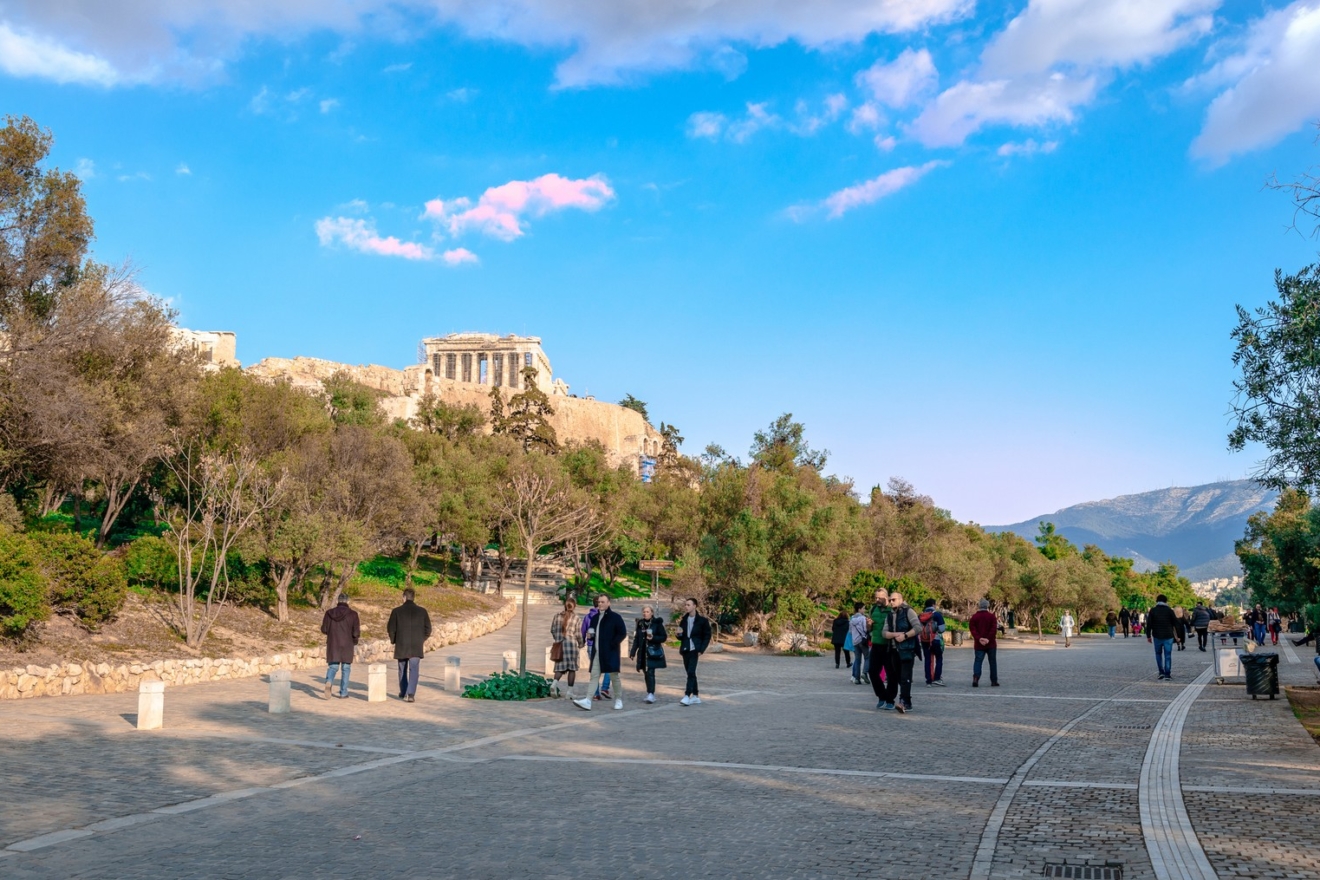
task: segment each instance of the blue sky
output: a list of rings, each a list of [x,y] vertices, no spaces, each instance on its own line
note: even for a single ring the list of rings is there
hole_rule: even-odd
[[[744,455],[753,432],[788,410],[861,490],[900,474],[962,519],[1001,524],[1111,495],[1246,475],[1257,455],[1226,452],[1234,303],[1256,306],[1272,295],[1272,272],[1316,261],[1317,240],[1288,231],[1290,202],[1261,185],[1274,172],[1287,179],[1320,162],[1320,1],[1239,3],[1214,0],[1031,0],[1001,5],[955,0],[715,0],[702,4],[578,0],[267,2],[0,0],[0,107],[53,130],[55,164],[82,172],[102,261],[133,260],[143,287],[174,302],[186,327],[236,330],[241,360],[300,355],[400,367],[414,361],[419,338],[466,329],[537,334],[572,391],[614,401],[631,392],[683,431],[692,455],[711,441]]]

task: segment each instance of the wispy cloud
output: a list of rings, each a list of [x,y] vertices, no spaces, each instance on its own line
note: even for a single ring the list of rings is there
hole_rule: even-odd
[[[737,143],[744,143],[761,130],[785,130],[800,136],[812,136],[841,117],[848,107],[848,99],[843,93],[834,93],[822,98],[818,104],[802,99],[795,102],[793,115],[786,119],[770,110],[770,102],[748,102],[743,116],[730,117],[718,112],[702,111],[691,114],[687,120],[686,133],[689,138],[715,140],[725,139]]]
[[[479,92],[478,88],[460,87],[448,91],[445,96],[451,100],[460,103],[466,103],[476,97]]]
[[[322,114],[328,114],[340,106],[340,101],[337,99],[332,98],[319,101],[319,109]]]
[[[181,162],[176,166],[175,171],[176,175],[181,175],[185,176],[193,174],[190,168],[186,163]]]
[[[77,177],[84,181],[92,179],[96,176],[95,164],[94,161],[88,158],[79,158],[75,165],[74,172]]]
[[[382,69],[382,73],[389,74],[399,73],[408,71],[413,66],[411,62],[403,62],[388,65]]]
[[[434,199],[426,202],[423,217],[437,222],[449,235],[456,236],[472,232],[507,241],[523,236],[527,219],[570,208],[594,212],[615,198],[615,192],[602,176],[573,180],[551,173],[529,181],[513,181],[486,190],[475,203],[466,197],[450,200]]]
[[[111,86],[121,83],[122,77],[110,63],[95,55],[74,51],[55,40],[35,33],[16,31],[8,22],[0,22],[0,71],[14,77],[47,79],[59,83],[74,83]]]
[[[476,254],[465,248],[460,247],[444,251],[442,255],[443,261],[450,266],[458,266],[464,264],[472,264],[479,263],[479,259]]]
[[[432,260],[436,254],[429,246],[415,242],[406,242],[392,236],[385,237],[379,236],[372,222],[365,220],[340,216],[335,218],[325,217],[316,222],[315,229],[322,247],[340,244],[359,252],[384,256],[399,257],[410,260]]]
[[[942,92],[908,127],[908,132],[927,147],[957,146],[983,127],[994,125],[1037,127],[1052,123],[1069,123],[1073,121],[1075,108],[1090,102],[1099,88],[1099,80],[1093,76],[1078,79],[1057,73],[1043,78],[1004,79],[985,82],[965,80]]]
[[[906,166],[893,169],[867,181],[838,190],[817,203],[791,207],[787,213],[790,218],[801,222],[823,213],[828,219],[838,219],[848,212],[876,202],[914,184],[932,170],[950,164],[943,161],[930,161],[920,166]]]
[[[1024,156],[1030,156],[1039,153],[1048,154],[1054,152],[1058,145],[1058,141],[1047,141],[1039,144],[1035,139],[1029,138],[1022,142],[1006,142],[996,150],[996,154],[1001,157]]]

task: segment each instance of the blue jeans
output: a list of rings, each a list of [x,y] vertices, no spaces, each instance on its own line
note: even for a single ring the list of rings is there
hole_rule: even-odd
[[[852,668],[852,678],[860,680],[866,672],[869,665],[869,650],[864,648],[858,650],[855,646]]]
[[[410,658],[402,660],[398,660],[400,697],[409,696],[415,696],[419,675],[420,658]]]
[[[1111,639],[1115,638],[1116,625],[1109,625],[1108,628],[1108,634]]]
[[[930,684],[935,681],[940,681],[942,678],[942,668],[943,650],[936,650],[934,646],[930,645],[925,647],[925,655],[923,660],[926,683]]]
[[[986,647],[984,648],[976,648],[974,655],[974,668],[973,670],[974,678],[979,679],[982,672],[983,660],[988,657],[989,661],[991,683],[994,683],[998,681],[997,666],[996,647]]]
[[[338,672],[342,669],[342,675],[340,687],[340,696],[345,698],[348,694],[351,667],[351,663],[340,663],[332,662],[328,664],[328,669],[325,680],[327,684],[332,685]]]
[[[1161,675],[1167,676],[1171,676],[1171,655],[1174,639],[1169,638],[1167,639],[1153,639],[1154,647],[1158,670]]]
[[[1266,626],[1262,623],[1253,624],[1253,640],[1259,644],[1263,644],[1266,638]]]

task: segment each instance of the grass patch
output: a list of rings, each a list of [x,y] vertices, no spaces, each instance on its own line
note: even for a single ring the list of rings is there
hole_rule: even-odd
[[[593,571],[586,589],[578,586],[567,585],[558,589],[561,600],[569,589],[574,589],[579,596],[586,595],[595,596],[603,593],[614,599],[637,598],[649,598],[651,594],[649,580],[643,585],[622,576],[617,579],[613,585],[608,584],[598,573]]]
[[[1294,714],[1307,732],[1320,744],[1320,687],[1312,686],[1303,687],[1297,686],[1289,686],[1284,689]]]

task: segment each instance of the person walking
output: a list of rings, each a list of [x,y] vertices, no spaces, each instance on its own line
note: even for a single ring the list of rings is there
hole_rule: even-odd
[[[594,641],[597,621],[600,611],[598,607],[598,599],[594,599],[591,607],[583,617],[581,623],[581,635],[587,652],[590,670],[595,660],[596,650]],[[608,695],[608,675],[602,680]],[[598,691],[592,695],[593,699],[600,699],[602,694]]]
[[[589,691],[596,690],[603,695],[608,692],[603,689],[602,676],[611,675],[615,710],[623,709],[623,682],[621,674],[621,645],[628,638],[627,627],[621,615],[611,609],[610,598],[604,594],[597,596],[596,605],[598,612],[595,621],[592,640],[595,646],[595,656],[591,664],[591,676]],[[593,699],[589,696],[572,702],[587,711],[592,708]]]
[[[1185,650],[1186,635],[1188,623],[1185,608],[1176,605],[1173,609],[1175,617],[1175,639],[1178,651]]]
[[[563,611],[551,620],[550,632],[553,642],[551,649],[555,687],[559,691],[558,681],[566,675],[566,688],[560,692],[572,700],[579,666],[580,651],[585,641],[581,633],[579,617],[576,612],[577,603],[575,598],[570,595],[565,599]]]
[[[685,602],[685,613],[679,622],[680,655],[683,661],[686,673],[685,696],[679,701],[683,706],[700,705],[699,687],[696,673],[699,659],[709,645],[712,636],[712,632],[709,620],[698,613],[696,599],[688,598]]]
[[[1281,616],[1277,607],[1272,607],[1267,610],[1266,616],[1267,630],[1271,639],[1272,645],[1278,646],[1278,639],[1281,629]]]
[[[943,634],[947,629],[945,618],[936,606],[935,602],[931,599],[918,617],[921,626],[918,641],[922,652],[926,686],[946,686],[942,679],[942,666],[944,649]]]
[[[852,645],[849,636],[849,617],[844,609],[840,609],[839,614],[832,620],[831,639],[834,650],[836,669],[842,668],[840,663],[841,658],[848,667],[852,666],[851,654]]]
[[[424,646],[432,631],[431,621],[427,610],[415,603],[415,591],[411,588],[405,588],[402,593],[403,603],[392,610],[387,625],[387,633],[390,641],[394,646],[394,657],[398,663],[400,700],[415,702],[421,660],[424,656]]]
[[[892,663],[893,659],[888,639],[884,635],[884,628],[890,605],[890,596],[886,589],[877,589],[873,595],[874,602],[869,611],[869,629],[867,633],[870,646],[869,658],[870,674],[870,683],[877,698],[877,709],[891,710],[895,708],[895,697],[897,685],[897,673]]]
[[[1065,640],[1065,647],[1070,647],[1073,630],[1075,625],[1075,621],[1070,611],[1065,610],[1060,619],[1060,628]]]
[[[1131,611],[1124,606],[1120,611],[1118,616],[1125,639],[1129,638],[1131,623]]]
[[[920,632],[920,622],[917,615],[905,602],[901,593],[891,592],[889,596],[890,611],[886,618],[883,635],[891,643],[891,653],[896,656],[892,663],[897,672],[898,699],[894,701],[894,708],[900,713],[912,712],[911,691],[912,674],[918,643],[917,638]]]
[[[990,602],[983,598],[978,605],[978,611],[970,618],[968,626],[974,649],[973,687],[979,687],[983,666],[983,660],[988,658],[991,686],[1000,686],[997,668],[997,638],[998,621],[994,613],[989,610]]]
[[[1196,631],[1199,650],[1203,652],[1207,651],[1208,627],[1212,617],[1209,609],[1199,600],[1192,610],[1190,617],[1190,625]]]
[[[1118,616],[1114,611],[1110,610],[1106,615],[1105,621],[1108,631],[1109,638],[1114,639],[1115,637],[1116,627],[1118,623]]]
[[[1263,645],[1266,637],[1266,618],[1265,613],[1261,605],[1257,604],[1250,613],[1251,617],[1250,622],[1253,635],[1253,640],[1259,645]]]
[[[1156,598],[1156,604],[1147,614],[1147,641],[1154,644],[1157,665],[1160,680],[1171,680],[1171,660],[1172,648],[1175,638],[1176,618],[1173,611],[1167,604],[1167,597],[1160,593]]]
[[[328,668],[324,684],[325,699],[330,699],[337,671],[341,673],[339,698],[347,698],[348,694],[351,668],[354,658],[355,647],[360,637],[360,621],[358,613],[350,608],[347,597],[341,592],[337,598],[336,606],[325,613],[320,631],[326,636],[326,657]]]
[[[849,621],[849,635],[853,644],[852,683],[861,684],[869,682],[871,645],[870,640],[870,622],[864,610],[864,603],[854,602],[854,613]]]
[[[642,615],[637,621],[629,652],[630,657],[635,657],[637,670],[643,672],[646,689],[645,703],[654,703],[656,686],[655,671],[667,666],[664,650],[664,644],[668,637],[663,620],[655,615],[653,605],[643,605]]]

